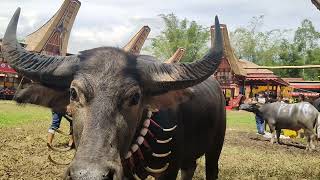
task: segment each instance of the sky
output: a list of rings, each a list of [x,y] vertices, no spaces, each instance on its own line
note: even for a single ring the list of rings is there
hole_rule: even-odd
[[[226,24],[230,32],[239,27],[246,27],[254,16],[264,15],[264,24],[261,29],[262,31],[274,29],[290,29],[295,30],[300,24],[303,19],[308,18],[313,22],[318,31],[320,28],[320,11],[315,8],[310,0],[160,0],[80,0],[82,3],[74,24],[69,41],[68,52],[72,53],[76,53],[82,50],[103,46],[112,46],[121,47],[126,44],[133,35],[144,25],[148,25],[151,29],[150,38],[157,36],[164,28],[164,24],[158,14],[166,14],[173,13],[180,19],[186,18],[189,20],[194,20],[205,27],[210,27],[214,22],[214,16],[218,15],[221,23]],[[22,39],[27,35],[38,29],[42,25],[57,11],[63,2],[63,0],[0,0],[0,37],[2,37],[8,23],[16,8],[20,7],[22,8],[18,29],[18,38]]]

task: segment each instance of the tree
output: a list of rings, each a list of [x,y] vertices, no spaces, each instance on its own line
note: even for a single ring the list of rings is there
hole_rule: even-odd
[[[320,56],[319,51],[319,44],[320,34],[315,28],[310,20],[306,19],[304,20],[303,20],[300,27],[295,31],[294,40],[295,45],[297,49],[297,51],[302,58],[303,60],[303,64],[319,64],[319,60]],[[312,69],[308,69],[303,71],[303,77],[306,79],[310,80],[314,80],[318,79],[319,71],[319,70]]]
[[[320,33],[315,30],[315,28],[310,20],[306,19],[302,21],[301,25],[295,32],[294,38],[294,42],[297,46],[298,47],[298,51],[304,55],[306,55],[307,51],[315,48],[318,47],[318,42],[320,37]]]
[[[310,65],[315,64],[319,65],[320,63],[320,48],[318,47],[306,52],[308,53],[307,54],[305,63]],[[304,72],[304,78],[308,80],[319,80],[320,74],[320,70],[318,69],[306,69]]]
[[[264,32],[260,31],[260,29],[263,25],[264,17],[263,15],[257,17],[253,17],[248,26],[235,29],[236,30],[230,33],[231,38],[231,42],[235,50],[236,55],[240,58],[246,59],[260,65],[272,65],[276,63],[278,58],[279,48],[281,42],[283,38],[287,33],[287,30],[282,30],[276,29]]]
[[[294,38],[289,38],[290,30],[282,30],[276,29],[264,32],[260,31],[260,28],[263,24],[263,16],[256,17],[253,17],[248,26],[235,29],[235,31],[231,32],[231,42],[235,50],[236,55],[240,58],[246,59],[260,65],[272,66],[273,65],[292,65],[315,64],[320,64],[320,49],[319,45],[320,33],[316,30],[311,21],[307,19],[303,20],[301,24],[294,33]],[[320,73],[319,69],[309,69],[305,70],[295,69],[286,69],[282,70],[273,70],[276,74],[282,77],[302,77],[308,80],[317,80]]]
[[[204,28],[203,26],[199,25],[194,21],[189,22],[187,19],[180,20],[178,17],[173,14],[164,15],[160,15],[163,20],[165,24],[165,28],[156,38],[152,39],[151,46],[146,49],[152,53],[157,57],[163,60],[170,58],[173,53],[180,47],[186,48],[186,52],[181,61],[187,62],[191,62],[198,59],[208,50],[208,46],[207,46],[209,38],[209,28]]]
[[[290,42],[287,39],[283,39],[279,47],[279,55],[278,59],[279,65],[302,65],[302,58],[299,54],[294,43]],[[281,77],[301,77],[302,73],[301,74],[301,69],[282,69],[280,70],[275,70],[275,74],[279,75]]]

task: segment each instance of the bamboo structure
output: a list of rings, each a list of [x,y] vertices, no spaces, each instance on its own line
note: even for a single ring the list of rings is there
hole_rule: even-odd
[[[143,26],[137,34],[122,48],[127,52],[130,52],[134,54],[139,54],[145,41],[146,41],[147,37],[149,34],[151,30],[148,26]]]
[[[166,59],[165,63],[175,63],[180,62],[180,61],[184,55],[185,53],[185,49],[180,47],[181,48],[178,48],[174,54],[167,60]]]

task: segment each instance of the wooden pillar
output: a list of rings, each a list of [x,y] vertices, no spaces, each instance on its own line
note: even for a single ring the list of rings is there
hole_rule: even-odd
[[[242,90],[243,90],[242,94],[245,96],[246,91],[245,88],[245,78],[243,81],[243,84],[242,88],[243,86]]]
[[[12,79],[13,80],[12,87],[14,88],[16,78],[15,75],[14,75]]]
[[[7,74],[5,72],[4,75],[4,84],[3,82],[4,86],[5,88],[7,78]]]
[[[3,80],[3,88],[5,85],[5,75],[4,73]]]

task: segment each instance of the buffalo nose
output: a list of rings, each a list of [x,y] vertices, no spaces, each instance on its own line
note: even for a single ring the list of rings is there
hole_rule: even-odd
[[[93,179],[98,180],[114,180],[115,171],[113,168],[101,166],[91,164],[88,164],[84,165],[75,165],[70,167],[68,171],[68,176],[70,180],[89,180]]]

